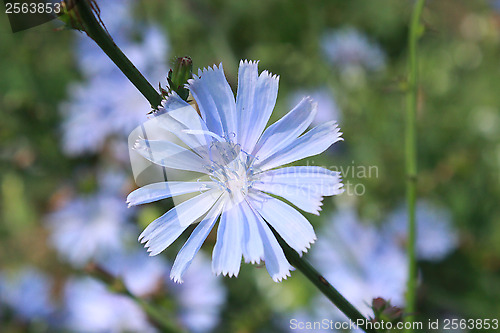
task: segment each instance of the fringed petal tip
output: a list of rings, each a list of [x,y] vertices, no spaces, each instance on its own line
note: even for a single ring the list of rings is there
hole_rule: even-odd
[[[320,211],[323,209],[320,207],[322,207],[324,203],[323,204],[324,197],[323,195],[319,195],[317,198],[318,203],[317,204],[319,212]]]
[[[339,195],[345,192],[345,189],[343,188],[343,184],[340,184],[341,186],[340,185],[337,191],[336,195]]]
[[[149,256],[151,257],[155,256],[159,254],[163,251],[163,249],[159,249],[153,250],[154,249],[146,244],[145,249],[146,247]]]
[[[223,71],[223,66],[222,61],[218,66],[214,64],[213,66],[209,66],[202,69],[198,69],[198,74],[192,74],[193,78],[189,79],[188,80],[184,87],[188,89],[194,84],[200,80],[204,74],[216,71]],[[239,66],[258,66],[260,60],[256,60],[252,61],[253,60],[244,59],[246,60],[240,60]],[[266,70],[265,70],[259,75],[262,77],[266,76],[271,79],[279,81],[280,76],[276,74],[273,74]]]
[[[311,213],[318,216],[320,216],[320,213],[322,210],[321,206],[323,205],[322,201],[317,208],[317,210]]]
[[[223,68],[222,61],[218,66],[214,64],[213,66],[204,67],[203,69],[198,69],[198,74],[193,74],[193,78],[195,79],[189,79],[188,82],[189,84],[189,81],[196,80],[200,79],[202,75],[208,72],[221,71],[223,71]]]
[[[335,185],[333,194],[331,195],[339,195],[345,192],[344,185],[345,184],[341,183],[342,179],[340,176],[340,172],[337,173],[339,173],[338,180],[339,182]]]
[[[176,274],[177,275],[174,275],[170,274],[170,279],[175,283],[179,284],[183,284],[184,282],[181,276]]]
[[[137,200],[137,196],[136,195],[138,190],[141,190],[139,189],[141,188],[137,189],[128,194],[127,198],[126,199],[127,208],[130,208],[139,204]]]
[[[267,79],[271,79],[276,81],[277,84],[279,81],[280,76],[276,74],[273,74],[267,70],[264,70],[259,76],[260,77],[258,78],[267,77]]]
[[[172,90],[170,90],[162,101],[160,105],[161,106],[158,111],[162,110],[161,109],[161,108],[165,108],[166,104],[167,103],[169,98],[173,98],[178,97],[180,98],[176,92]]]
[[[139,235],[138,240],[141,244],[143,244],[150,240],[147,237],[146,239],[145,231],[144,231]],[[146,245],[145,247],[147,247]]]
[[[247,65],[254,66],[258,66],[258,62],[259,64],[260,60],[250,60],[246,59],[244,60],[240,60],[239,66],[243,66]]]
[[[127,196],[126,200],[127,208],[131,208],[133,205],[130,198],[131,193],[134,193],[132,192]]]
[[[307,253],[309,249],[310,249],[312,244],[314,244],[317,239],[316,235],[314,235],[314,238],[307,244],[305,246],[300,252],[298,251],[297,251],[300,257],[304,256],[302,255],[306,253]]]
[[[145,150],[147,149],[147,145],[145,144],[145,140],[141,138],[138,138],[135,142],[132,148],[133,150],[137,150],[137,151],[141,150]]]
[[[245,256],[243,256],[244,258],[244,263],[249,264],[258,265],[262,263],[263,261],[264,263],[264,259],[262,258],[257,259],[253,258],[254,259],[250,258],[245,258]]]
[[[333,121],[332,124],[335,132],[338,137],[338,141],[339,140],[343,141],[344,139],[342,138],[343,132],[340,131],[340,128],[338,123],[336,122],[338,121]]]
[[[294,267],[288,264],[288,267],[284,268],[280,271],[272,275],[271,277],[273,281],[278,283],[281,282],[291,276],[291,271],[295,270]],[[264,258],[260,258],[259,260],[249,260],[245,259],[244,263],[248,264],[259,265],[263,264],[264,266],[265,262]]]
[[[310,95],[307,95],[302,98],[302,99],[298,104],[302,103],[303,102],[307,102],[311,104],[312,108],[317,108],[318,104]]]
[[[291,265],[289,268],[283,271],[272,275],[272,278],[274,282],[279,283],[291,276],[291,272],[293,269],[293,267]]]
[[[167,113],[166,107],[168,102],[170,98],[177,96],[178,98],[178,94],[174,91],[169,89],[169,87],[168,82],[164,90],[166,90],[167,94],[162,96],[162,99],[160,103],[156,109],[154,107],[148,115],[148,119],[152,119],[155,117],[157,117]]]
[[[189,90],[190,90],[192,86],[196,85],[200,83],[204,74],[210,74],[214,72],[219,71],[224,75],[222,62],[218,66],[214,64],[212,67],[209,66],[202,69],[198,69],[198,73],[196,74],[192,73],[192,78],[187,80],[187,83],[183,87]]]
[[[220,271],[213,271],[213,272],[216,276],[220,276],[222,273],[222,275],[230,278],[233,277],[237,277],[239,273],[239,271],[235,272],[231,272],[224,270]]]

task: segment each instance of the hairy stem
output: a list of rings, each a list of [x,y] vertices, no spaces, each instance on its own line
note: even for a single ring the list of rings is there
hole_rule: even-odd
[[[416,252],[416,215],[415,208],[416,204],[417,170],[417,144],[416,121],[417,100],[418,88],[417,82],[418,78],[417,57],[417,42],[422,32],[422,27],[420,23],[420,19],[425,0],[417,0],[414,5],[409,31],[408,42],[408,87],[406,99],[407,104],[406,123],[405,149],[406,153],[406,166],[407,186],[406,190],[408,215],[408,242],[407,246],[408,258],[408,273],[406,303],[406,311],[409,315],[406,320],[410,322],[414,320],[414,314],[416,307],[417,273]],[[412,328],[405,331],[412,332]]]

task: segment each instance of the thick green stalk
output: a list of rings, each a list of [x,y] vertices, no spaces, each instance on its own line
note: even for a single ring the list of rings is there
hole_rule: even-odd
[[[285,255],[290,264],[303,273],[305,277],[313,283],[318,289],[322,293],[340,310],[353,322],[357,324],[359,328],[363,329],[366,333],[376,333],[376,331],[369,327],[365,327],[368,320],[323,277],[313,266],[304,259],[282,239],[280,235],[271,227],[271,229],[278,240],[279,244],[283,249]]]
[[[408,258],[408,273],[406,303],[406,311],[409,315],[407,321],[413,321],[416,308],[417,274],[416,251],[416,214],[415,210],[416,200],[417,172],[417,144],[416,121],[417,99],[418,90],[417,79],[418,74],[417,51],[417,42],[422,32],[422,27],[420,23],[420,19],[425,0],[417,0],[414,5],[409,31],[408,42],[408,87],[406,99],[407,103],[406,126],[405,148],[406,152],[406,165],[407,187],[406,191],[408,215],[408,242],[407,246]],[[413,332],[411,328],[405,332]]]
[[[153,108],[157,108],[161,103],[162,97],[151,85],[139,71],[114,42],[111,37],[96,18],[88,1],[89,0],[72,0],[75,6],[78,23],[83,26],[84,30],[117,66],[143,95],[150,103]]]

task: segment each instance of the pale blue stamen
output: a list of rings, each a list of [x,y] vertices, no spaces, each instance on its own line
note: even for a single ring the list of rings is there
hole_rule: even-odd
[[[237,191],[245,195],[252,186],[255,181],[251,179],[253,175],[253,170],[250,166],[256,158],[250,158],[251,155],[241,150],[241,145],[237,143],[233,143],[229,138],[236,135],[234,133],[230,133],[224,136],[227,142],[221,142],[213,141],[209,148],[210,156],[210,166],[205,165],[205,169],[210,173],[209,178],[213,181],[224,191],[233,194]],[[244,153],[244,157],[240,155],[240,151]],[[220,158],[216,158],[217,154]]]

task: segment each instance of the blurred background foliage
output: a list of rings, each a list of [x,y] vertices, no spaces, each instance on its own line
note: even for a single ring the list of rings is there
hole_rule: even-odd
[[[326,198],[322,218],[308,216],[317,229],[340,202],[354,203],[360,217],[382,226],[392,211],[404,203],[405,186],[404,159],[404,103],[407,30],[412,1],[274,0],[235,1],[231,0],[174,0],[170,1],[136,1],[134,19],[158,25],[168,37],[170,51],[164,60],[167,64],[177,56],[191,55],[196,69],[222,62],[230,84],[235,89],[237,85],[237,67],[240,59],[259,59],[261,68],[280,75],[280,89],[273,121],[288,112],[290,96],[298,89],[314,90],[325,86],[334,96],[345,141],[336,145],[324,156],[314,159],[315,165],[342,166],[377,166],[377,176],[361,178],[349,173],[344,174],[345,182],[363,185],[363,196],[344,194],[340,197]],[[418,196],[447,209],[459,237],[458,248],[440,262],[421,261],[420,266],[422,278],[418,300],[419,319],[452,315],[464,318],[497,318],[500,311],[500,108],[500,96],[497,85],[500,75],[500,12],[495,1],[436,0],[427,2],[423,15],[425,33],[420,41],[420,81],[418,117]],[[42,221],[64,198],[79,193],[91,193],[97,188],[97,166],[108,163],[104,152],[68,157],[61,149],[63,116],[58,107],[68,96],[68,84],[84,80],[75,62],[78,50],[73,43],[78,32],[66,30],[56,31],[49,25],[14,34],[10,32],[6,15],[0,16],[0,209],[0,270],[30,264],[52,275],[56,281],[55,295],[60,293],[64,279],[73,270],[58,261],[58,256],[47,243],[48,233]],[[221,278],[229,291],[217,332],[277,332],[280,328],[274,295],[290,295],[289,310],[306,303],[313,288],[298,272],[278,286],[270,281],[263,270],[244,264],[238,279]],[[343,68],[330,62],[322,50],[322,38],[326,33],[354,27],[382,49],[386,57],[383,68],[375,71]],[[142,227],[165,210],[165,203],[145,207],[137,215],[137,223]],[[40,329],[5,320],[0,326],[10,332]],[[178,240],[165,256],[172,258],[182,243]],[[214,235],[203,248],[210,253]],[[110,90],[107,94],[121,94]]]

